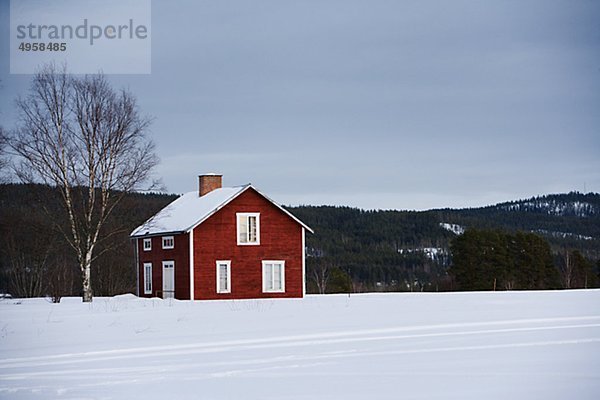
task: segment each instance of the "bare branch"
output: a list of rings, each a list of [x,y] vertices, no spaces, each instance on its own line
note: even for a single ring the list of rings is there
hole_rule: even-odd
[[[125,91],[116,92],[101,74],[82,77],[69,76],[65,67],[59,68],[52,64],[46,66],[33,78],[29,96],[16,100],[20,115],[19,126],[13,133],[8,143],[21,162],[17,165],[17,177],[26,182],[40,182],[58,187],[67,216],[70,232],[66,234],[69,244],[74,248],[84,279],[84,301],[91,301],[90,269],[92,261],[98,257],[93,253],[103,234],[102,229],[117,205],[128,192],[139,189],[150,180],[152,171],[158,163],[153,144],[145,134],[151,120],[140,115],[134,95]]]

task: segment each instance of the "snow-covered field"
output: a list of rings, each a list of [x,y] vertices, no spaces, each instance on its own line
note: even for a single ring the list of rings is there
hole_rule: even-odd
[[[0,300],[0,398],[17,399],[430,399],[600,399],[600,290],[581,291],[383,294],[310,296],[302,300],[195,302],[138,299],[131,295],[94,299],[93,304],[82,304],[80,299],[68,298],[55,305],[43,299]]]

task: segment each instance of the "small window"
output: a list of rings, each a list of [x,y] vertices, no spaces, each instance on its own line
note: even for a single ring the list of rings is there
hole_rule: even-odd
[[[172,236],[166,236],[162,237],[162,248],[165,249],[173,249],[174,247],[174,237]]]
[[[152,264],[150,263],[144,263],[144,294],[151,294],[152,292]]]
[[[236,213],[237,221],[237,245],[256,245],[260,244],[260,213]]]
[[[216,289],[217,293],[231,293],[231,261],[216,261]]]
[[[262,261],[263,273],[263,292],[267,293],[271,292],[278,293],[285,292],[285,265],[284,261]]]
[[[143,250],[146,251],[151,251],[152,247],[152,242],[151,238],[144,238],[143,241]]]

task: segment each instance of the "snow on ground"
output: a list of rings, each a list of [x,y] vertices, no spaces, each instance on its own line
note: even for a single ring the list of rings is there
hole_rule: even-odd
[[[195,302],[136,298],[130,295],[96,299],[90,304],[83,304],[79,298],[67,298],[57,305],[42,299],[0,299],[0,398],[18,399],[396,399],[597,399],[600,395],[600,290],[575,291],[381,294],[310,296],[304,299]]]
[[[455,234],[456,235],[461,235],[465,232],[465,228],[462,226],[457,224],[445,223],[440,223],[439,225],[443,228]]]

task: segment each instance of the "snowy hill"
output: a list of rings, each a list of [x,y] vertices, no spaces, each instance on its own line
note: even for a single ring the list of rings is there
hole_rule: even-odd
[[[591,193],[587,194],[573,192],[566,194],[553,194],[478,208],[458,209],[443,209],[418,212],[390,210],[368,211],[344,207],[320,206],[305,206],[289,208],[292,212],[309,225],[315,227],[315,234],[307,237],[309,269],[321,265],[337,265],[363,287],[369,290],[427,290],[448,290],[453,287],[445,280],[450,261],[450,245],[456,237],[471,229],[534,233],[544,238],[550,245],[558,269],[566,251],[578,250],[595,266],[600,258],[600,194]]]
[[[514,201],[497,205],[496,208],[507,211],[519,211],[544,214],[558,216],[572,216],[584,218],[600,215],[600,197],[596,194],[583,194],[575,192],[565,194],[560,194],[537,197],[525,200]]]
[[[600,390],[600,290],[544,292],[422,293],[310,296],[302,300],[284,300],[191,302],[136,298],[130,295],[96,299],[88,305],[75,298],[65,298],[61,304],[52,304],[43,299],[0,300],[0,398],[23,399],[324,399],[572,399],[596,399]]]

